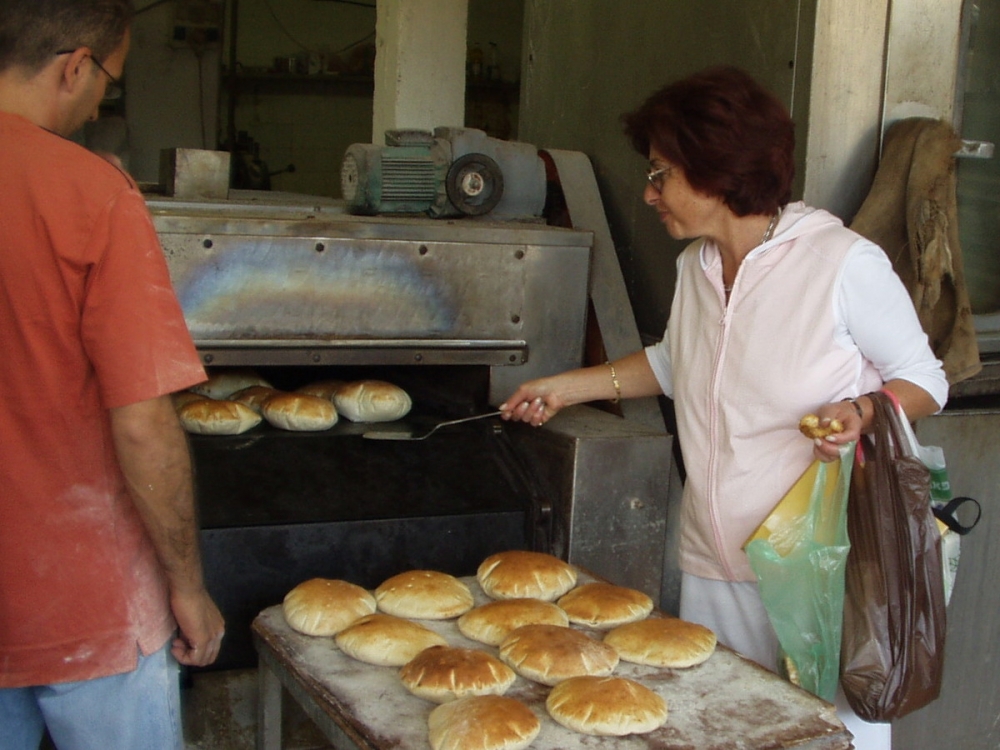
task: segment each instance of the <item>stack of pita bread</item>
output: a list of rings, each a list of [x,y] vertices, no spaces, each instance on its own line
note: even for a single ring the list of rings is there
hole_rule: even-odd
[[[544,706],[549,717],[567,730],[592,735],[623,735],[653,732],[667,720],[667,704],[659,694],[640,682],[614,674],[620,661],[657,668],[691,668],[707,660],[717,647],[714,634],[706,628],[674,618],[652,615],[653,601],[642,592],[602,582],[578,583],[577,569],[554,556],[537,552],[508,551],[489,556],[478,568],[476,582],[490,600],[475,607],[475,592],[462,580],[438,571],[411,570],[387,579],[371,593],[350,583],[317,579],[303,583],[287,595],[283,611],[292,629],[313,636],[332,636],[345,655],[370,664],[399,668],[399,680],[410,693],[440,706],[428,712],[428,739],[433,750],[517,750],[528,747],[539,733],[542,721],[527,704],[505,694],[522,678],[550,688]],[[450,642],[432,622],[454,620],[458,632],[474,644],[472,649]]]

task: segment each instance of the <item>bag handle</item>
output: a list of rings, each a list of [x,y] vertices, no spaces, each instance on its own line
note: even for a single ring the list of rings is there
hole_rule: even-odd
[[[898,410],[901,410],[901,404],[898,397],[895,393],[890,390],[882,388],[877,392],[882,394],[892,402],[894,407]]]
[[[973,498],[964,496],[954,498],[942,506],[932,506],[933,515],[951,530],[961,535],[966,535],[977,525],[981,517],[982,509],[978,501]],[[955,514],[960,507],[969,502],[974,503],[976,510],[976,516],[970,525],[962,524]],[[898,422],[904,430],[908,425],[903,422],[901,405],[896,394],[886,389],[882,389],[878,392],[894,404]],[[909,431],[911,438],[913,431]]]
[[[971,497],[961,496],[952,499],[941,507],[932,507],[933,515],[951,530],[961,535],[966,535],[978,524],[982,513],[981,506],[978,501]],[[976,510],[976,516],[972,523],[965,525],[958,520],[955,514],[960,507],[969,502],[974,503]]]
[[[887,389],[882,389],[868,396],[879,396],[882,400],[881,405],[885,410],[885,418],[889,421],[891,437],[895,450],[894,455],[919,458],[916,439],[904,410],[896,394]],[[874,403],[878,399],[872,399]]]
[[[890,391],[884,389],[867,394],[872,403],[874,412],[873,419],[881,421],[885,426],[889,439],[889,445],[882,448],[888,451],[888,455],[894,458],[917,458],[912,446],[905,433],[898,398]],[[874,444],[874,437],[866,436],[869,444]]]

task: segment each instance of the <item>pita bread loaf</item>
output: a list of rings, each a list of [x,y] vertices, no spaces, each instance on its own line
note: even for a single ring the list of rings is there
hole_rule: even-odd
[[[376,611],[375,599],[368,591],[361,587],[342,580],[315,578],[301,583],[286,594],[283,603],[283,613],[288,626],[301,633],[312,636],[333,636],[360,618]]]
[[[613,736],[647,733],[659,728],[666,721],[668,710],[665,700],[655,692],[632,680],[618,677],[576,677],[566,680],[553,688],[546,700],[546,708],[551,717],[560,724],[574,731],[592,735]]]
[[[444,646],[448,644],[442,636],[420,624],[386,614],[375,613],[361,618],[350,625],[335,636],[336,645],[347,655],[360,661],[380,666],[402,667],[422,651],[433,646]]]
[[[570,622],[598,629],[609,629],[622,624],[642,619],[648,616],[653,608],[652,599],[641,591],[601,582],[593,582],[576,587],[560,598],[557,603],[567,614]]]
[[[433,646],[422,651],[400,670],[400,678],[406,688],[416,696],[441,703],[470,695],[503,695],[515,680],[517,675],[509,667],[485,651],[447,646]]]
[[[553,601],[567,592],[577,583],[577,572],[571,565],[552,555],[536,552],[511,550],[490,555],[480,565],[477,572],[477,579],[484,592],[493,599],[535,598],[547,601]]]
[[[252,385],[235,392],[228,399],[244,405],[252,409],[260,415],[262,412],[262,404],[268,398],[280,392],[276,389],[267,386],[257,385]]]
[[[531,744],[540,731],[540,721],[526,705],[512,698],[500,696],[470,696],[446,703],[434,709],[428,718],[429,740],[432,750],[523,750]]]
[[[832,419],[823,423],[818,416],[814,414],[807,414],[800,419],[799,429],[802,434],[811,439],[822,439],[832,434],[843,432],[844,428],[843,424],[837,419]]]
[[[410,411],[412,404],[410,397],[402,388],[387,382],[376,380],[362,380],[348,383],[337,390],[334,400],[337,411],[352,422],[382,422],[400,419]]]
[[[705,661],[715,652],[716,636],[709,628],[680,619],[679,618],[652,618],[619,626],[607,633],[603,641],[615,648],[622,660],[648,666],[678,668],[692,667]]]
[[[263,401],[261,405],[261,413],[268,423],[277,428],[292,431],[320,431],[329,429],[337,423],[338,417],[336,410],[330,402],[321,398],[302,394],[278,392]]]
[[[261,416],[248,407],[233,401],[203,398],[184,405],[177,410],[179,420],[183,428],[189,433],[212,435],[240,435],[261,423]]]
[[[619,661],[619,657],[614,648],[607,644],[593,639],[581,632],[571,628],[548,625],[527,625],[514,630],[499,646],[499,658],[525,678],[547,685],[555,685],[568,678],[582,675],[607,676],[613,672]]]
[[[554,604],[537,599],[519,598],[493,601],[471,610],[459,617],[457,624],[459,631],[468,638],[492,646],[497,646],[516,628],[530,624],[545,624],[565,627],[570,624],[566,613]]]
[[[374,592],[378,607],[382,612],[400,617],[437,620],[456,617],[470,610],[474,604],[473,594],[465,584],[453,576],[442,572],[425,570],[411,570],[392,577],[381,583]]]
[[[235,392],[252,385],[272,386],[271,384],[251,369],[236,368],[219,370],[211,373],[205,382],[191,387],[189,390],[213,399],[228,399]]]
[[[208,397],[192,392],[194,391],[186,390],[171,394],[172,402],[175,410],[177,410],[189,403],[201,400],[206,400]]]
[[[296,389],[296,392],[323,398],[333,403],[336,392],[342,387],[347,384],[347,381],[339,380],[324,380],[307,384]]]

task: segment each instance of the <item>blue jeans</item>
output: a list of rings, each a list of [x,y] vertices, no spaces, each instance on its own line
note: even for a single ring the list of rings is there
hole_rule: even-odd
[[[82,681],[33,687],[0,689],[0,750],[37,750],[46,727],[58,750],[183,750],[183,740],[180,713],[179,670],[168,643],[149,657],[140,656],[137,668],[128,673]]]

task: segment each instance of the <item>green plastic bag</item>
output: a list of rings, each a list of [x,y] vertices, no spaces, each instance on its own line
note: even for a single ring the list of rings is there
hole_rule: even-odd
[[[784,654],[784,663],[776,666],[803,688],[825,700],[833,702],[839,680],[841,640],[846,560],[850,545],[847,534],[846,511],[855,444],[851,443],[841,447],[841,460],[829,463],[815,461],[783,498],[744,547],[758,581],[761,597]]]

